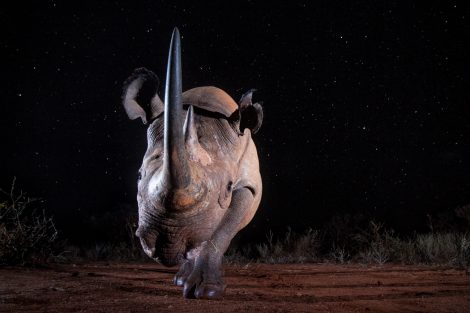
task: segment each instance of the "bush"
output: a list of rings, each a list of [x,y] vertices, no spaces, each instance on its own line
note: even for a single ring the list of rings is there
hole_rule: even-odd
[[[41,201],[38,199],[27,197],[22,191],[15,195],[15,181],[14,179],[10,192],[6,192],[0,189],[0,264],[17,265],[33,264],[47,261],[52,252],[53,244],[57,237],[57,231],[53,222],[52,218],[46,216],[45,212],[39,209]]]
[[[330,261],[341,264],[344,264],[350,261],[351,257],[350,253],[348,251],[345,247],[340,247],[333,245],[333,247],[327,257]]]
[[[416,249],[420,257],[420,261],[424,263],[450,265],[465,266],[470,265],[470,237],[468,234],[448,233],[431,233],[429,234],[424,234],[416,236],[416,242],[415,240]]]
[[[302,234],[295,234],[289,227],[283,238],[274,241],[272,232],[269,233],[267,237],[267,243],[264,243],[256,245],[256,249],[258,253],[258,261],[269,263],[296,263],[311,262],[316,260],[320,241],[319,238],[319,233],[317,230],[309,229]]]
[[[359,260],[365,263],[372,263],[383,264],[390,260],[393,253],[393,248],[396,244],[393,232],[383,228],[383,224],[371,221],[367,229],[355,235],[354,237],[360,247],[362,247],[358,254]]]

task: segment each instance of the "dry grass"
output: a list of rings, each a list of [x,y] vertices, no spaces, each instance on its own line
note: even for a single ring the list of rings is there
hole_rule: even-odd
[[[229,251],[227,257],[229,263],[237,263],[258,262],[275,264],[280,263],[288,263],[321,262],[375,264],[382,265],[387,263],[443,265],[465,267],[470,265],[470,233],[433,232],[422,234],[416,234],[410,237],[402,238],[395,234],[393,230],[387,229],[380,223],[371,221],[364,230],[358,230],[348,236],[349,240],[340,243],[323,239],[326,237],[321,231],[309,229],[304,233],[296,234],[289,228],[282,236],[277,236],[271,232],[266,237],[266,242],[254,245],[249,245],[239,249],[234,248]]]
[[[309,229],[301,234],[295,234],[289,227],[284,236],[283,236],[274,241],[274,235],[271,231],[267,237],[267,242],[256,245],[255,248],[258,254],[257,261],[265,263],[297,263],[312,262],[318,259],[318,248],[320,244],[319,233],[317,230]]]

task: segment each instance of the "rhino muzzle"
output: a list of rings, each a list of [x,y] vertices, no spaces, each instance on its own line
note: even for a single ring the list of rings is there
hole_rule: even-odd
[[[172,240],[169,240],[168,236],[162,236],[158,234],[158,232],[151,230],[145,230],[141,226],[136,232],[136,236],[139,237],[142,247],[147,256],[156,260],[166,266],[172,266],[178,264],[184,256],[185,247],[185,243],[181,241],[172,242]]]

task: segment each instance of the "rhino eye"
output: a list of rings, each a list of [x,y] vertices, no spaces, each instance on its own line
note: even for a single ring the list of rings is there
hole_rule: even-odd
[[[160,155],[158,154],[152,157],[154,158],[152,159],[156,160],[160,158]]]

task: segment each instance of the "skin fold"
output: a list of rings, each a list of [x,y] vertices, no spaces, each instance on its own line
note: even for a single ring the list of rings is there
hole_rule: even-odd
[[[139,173],[137,201],[139,209],[139,226],[136,233],[146,254],[167,266],[181,265],[174,279],[176,285],[183,287],[183,295],[189,298],[214,299],[222,297],[225,289],[222,268],[223,256],[234,236],[251,221],[260,203],[262,188],[257,151],[251,135],[261,127],[263,114],[261,104],[251,102],[253,89],[243,95],[238,105],[225,91],[215,87],[199,87],[183,92],[181,86],[181,48],[179,32],[175,29],[171,40],[165,90],[165,101],[161,101],[156,91],[150,99],[140,99],[139,95],[142,88],[149,84],[155,92],[159,84],[155,74],[144,68],[137,69],[124,84],[123,105],[130,119],[141,118],[144,124],[148,124],[147,135],[148,144]]]

